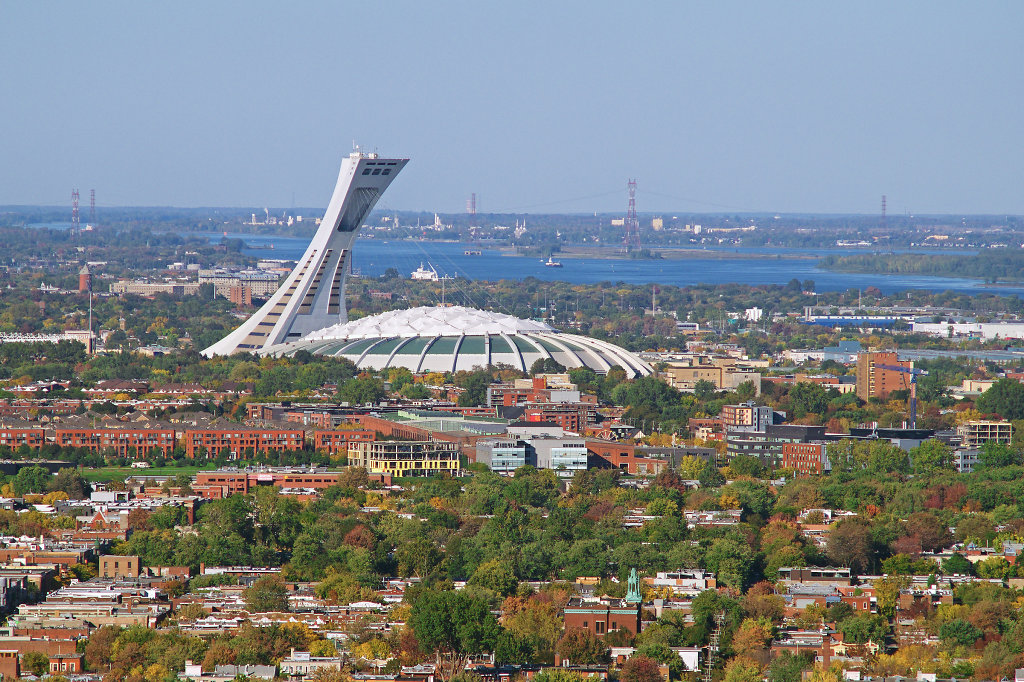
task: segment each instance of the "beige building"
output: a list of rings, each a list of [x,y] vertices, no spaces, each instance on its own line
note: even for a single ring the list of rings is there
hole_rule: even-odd
[[[118,578],[127,577],[136,578],[140,576],[141,570],[140,558],[136,556],[105,555],[100,557],[98,576],[105,578]]]
[[[130,294],[149,296],[163,293],[173,295],[197,295],[200,284],[196,282],[162,282],[152,283],[148,282],[123,280],[109,284],[110,293],[119,295]]]
[[[460,471],[460,450],[456,443],[440,441],[374,441],[370,442],[353,442],[349,445],[348,456],[351,465],[364,467],[370,474],[389,474],[395,476],[423,476],[445,472],[454,475]]]
[[[737,358],[695,355],[676,362],[669,362],[662,375],[669,385],[681,391],[693,392],[698,381],[707,381],[715,385],[717,390],[733,390],[748,380],[755,386],[755,396],[761,393],[761,375],[752,367]]]
[[[957,432],[962,439],[962,446],[970,448],[978,447],[989,440],[997,443],[1007,445],[1011,442],[1013,434],[1013,425],[1008,421],[989,421],[977,420],[958,425]]]

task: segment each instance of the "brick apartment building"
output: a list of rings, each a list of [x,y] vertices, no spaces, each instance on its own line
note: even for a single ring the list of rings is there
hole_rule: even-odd
[[[649,457],[646,453],[638,452],[636,447],[631,444],[587,439],[586,444],[589,456],[601,461],[597,464],[612,468],[616,468],[633,475],[647,475],[656,474],[668,467],[668,460],[661,458]]]
[[[302,450],[305,446],[305,434],[303,430],[281,429],[258,430],[241,428],[230,429],[187,430],[184,436],[186,456],[193,458],[202,452],[212,455],[226,452],[230,457],[238,459],[257,452],[265,452],[295,450]]]
[[[0,426],[0,446],[5,446],[15,449],[24,445],[32,449],[39,449],[44,445],[46,440],[45,431],[41,429],[25,428],[19,429],[7,428]]]
[[[866,401],[873,397],[885,400],[893,390],[907,390],[910,386],[910,375],[901,372],[880,367],[880,365],[900,366],[910,369],[911,363],[898,361],[896,352],[866,352],[858,354],[856,372],[856,393],[859,398]]]
[[[557,424],[565,431],[575,433],[582,433],[581,429],[592,421],[591,413],[596,416],[596,411],[592,406],[567,404],[568,405],[546,404],[529,406],[523,412],[523,420],[529,422],[551,422]]]
[[[347,453],[350,443],[371,441],[375,440],[376,432],[372,430],[333,430],[329,431],[319,430],[313,433],[314,450],[328,452],[332,454]]]
[[[193,489],[204,497],[217,498],[226,497],[232,494],[246,494],[256,487],[263,486],[274,486],[280,488],[305,488],[321,490],[337,483],[341,474],[335,472],[263,472],[227,471],[221,470],[209,472],[198,471]]]
[[[119,428],[105,428],[87,429],[57,429],[55,435],[56,446],[83,448],[95,453],[113,452],[122,457],[126,457],[132,454],[144,455],[156,449],[166,456],[175,449],[175,431],[171,429]]]
[[[816,475],[831,472],[831,466],[827,456],[825,443],[782,443],[782,467],[796,472],[802,475]]]
[[[98,567],[98,576],[105,578],[138,578],[141,574],[141,565],[139,556],[104,555],[100,557]]]
[[[587,630],[599,637],[616,630],[626,630],[635,636],[641,629],[641,607],[639,603],[631,603],[623,599],[590,600],[578,598],[571,598],[564,609],[564,622],[566,630],[573,628]]]

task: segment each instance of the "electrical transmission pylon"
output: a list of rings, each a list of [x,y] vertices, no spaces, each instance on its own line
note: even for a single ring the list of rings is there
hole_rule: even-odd
[[[713,669],[717,655],[720,650],[720,640],[726,616],[724,611],[715,615],[715,627],[711,634],[709,641],[703,677],[703,682],[712,682]]]

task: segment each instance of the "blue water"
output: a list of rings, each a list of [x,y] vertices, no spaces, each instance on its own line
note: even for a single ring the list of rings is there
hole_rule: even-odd
[[[70,222],[46,222],[42,223],[34,223],[26,225],[26,227],[31,228],[61,230],[69,230],[74,228],[74,223]]]
[[[1024,285],[991,287],[978,280],[929,276],[865,274],[832,272],[818,268],[814,259],[805,257],[872,252],[867,249],[733,248],[707,248],[717,256],[710,258],[693,257],[658,260],[624,260],[561,258],[562,268],[547,267],[540,258],[510,255],[506,252],[464,244],[450,243],[359,239],[354,246],[354,270],[365,276],[378,276],[393,267],[406,277],[421,264],[433,266],[440,275],[460,276],[476,280],[522,279],[532,277],[543,280],[577,283],[620,282],[632,284],[688,285],[737,283],[750,285],[785,284],[792,279],[813,280],[817,291],[843,291],[874,286],[886,294],[913,289],[1024,296]],[[299,259],[308,245],[309,239],[230,233],[202,235],[217,243],[223,237],[243,239],[247,246],[244,252],[255,257],[292,260]],[[750,258],[721,256],[730,253],[769,253],[776,257]],[[466,249],[483,250],[480,256],[463,255]],[[933,254],[939,250],[924,250]]]

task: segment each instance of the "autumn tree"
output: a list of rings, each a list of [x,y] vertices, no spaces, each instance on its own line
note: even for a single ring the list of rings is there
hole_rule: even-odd
[[[634,655],[625,662],[620,670],[619,677],[620,682],[663,682],[663,678],[661,673],[659,664],[654,660],[646,656],[640,655]]]
[[[607,649],[605,643],[588,629],[569,627],[557,644],[556,651],[561,659],[573,665],[587,665],[601,663],[607,659]]]
[[[848,567],[856,571],[861,571],[870,565],[872,558],[872,544],[869,525],[863,520],[856,518],[849,518],[841,520],[834,525],[829,535],[826,547],[826,553],[829,559],[840,565]]]

